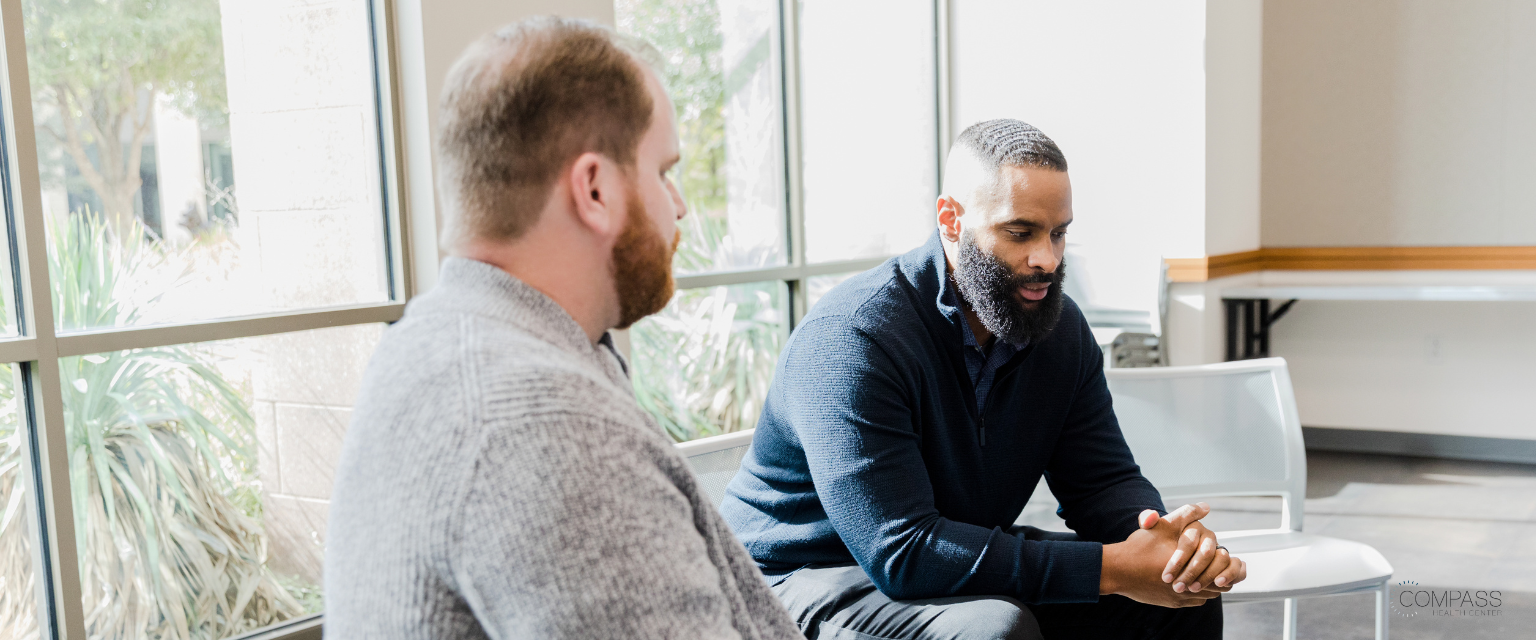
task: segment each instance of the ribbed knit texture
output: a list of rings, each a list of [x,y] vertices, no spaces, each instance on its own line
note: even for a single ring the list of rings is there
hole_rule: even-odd
[[[818,302],[785,346],[751,446],[721,508],[737,535],[772,577],[807,566],[857,562],[884,594],[896,600],[969,595],[1006,595],[1031,604],[1097,601],[1104,543],[1123,541],[1135,529],[1140,510],[1164,508],[1158,492],[1140,473],[1117,424],[1102,367],[1102,354],[1081,312],[1069,298],[1056,329],[1031,343],[998,370],[984,407],[979,407],[962,352],[964,317],[953,294],[937,232],[925,245],[838,285]],[[1077,537],[1012,527],[1043,474],[1062,506],[1061,513]]]
[[[325,632],[328,638],[799,638],[799,633],[666,436],[635,403],[622,363],[606,341],[594,345],[571,317],[547,296],[490,265],[462,259],[445,260],[436,288],[410,303],[403,319],[386,332],[368,368],[338,466],[329,518],[325,567]]]

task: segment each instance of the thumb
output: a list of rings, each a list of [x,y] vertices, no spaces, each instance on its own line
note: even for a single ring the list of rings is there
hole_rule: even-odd
[[[1159,514],[1154,510],[1148,509],[1140,513],[1138,517],[1138,523],[1141,529],[1150,529],[1155,526],[1159,519]]]

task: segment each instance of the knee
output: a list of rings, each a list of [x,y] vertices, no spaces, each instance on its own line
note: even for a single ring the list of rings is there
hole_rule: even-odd
[[[968,602],[946,615],[946,622],[954,623],[953,633],[939,633],[936,637],[964,638],[970,640],[1041,640],[1043,636],[1035,618],[1026,606],[1014,599],[1005,597],[989,597]]]

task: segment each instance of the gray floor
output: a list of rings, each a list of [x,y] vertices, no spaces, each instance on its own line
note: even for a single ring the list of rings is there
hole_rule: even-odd
[[[1412,580],[1416,589],[1499,590],[1503,603],[1492,617],[1391,617],[1391,636],[1400,640],[1435,639],[1536,638],[1536,466],[1319,452],[1310,452],[1305,531],[1372,544],[1394,565],[1393,582]],[[1372,597],[1367,594],[1301,600],[1297,637],[1322,640],[1372,638]],[[1205,521],[1215,531],[1276,527],[1279,523],[1279,499],[1228,499],[1210,500],[1214,511]],[[1279,638],[1281,628],[1281,606],[1278,602],[1227,606],[1227,639]],[[1048,492],[1042,484],[1021,522],[1047,528],[1062,529]]]

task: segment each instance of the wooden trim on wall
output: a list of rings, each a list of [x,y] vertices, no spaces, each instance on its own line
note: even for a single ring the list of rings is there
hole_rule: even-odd
[[[1367,270],[1536,270],[1536,246],[1442,246],[1438,247],[1311,247],[1269,248],[1197,258],[1165,258],[1169,280],[1173,282],[1202,282],[1215,278],[1263,270],[1321,270],[1344,271]]]

